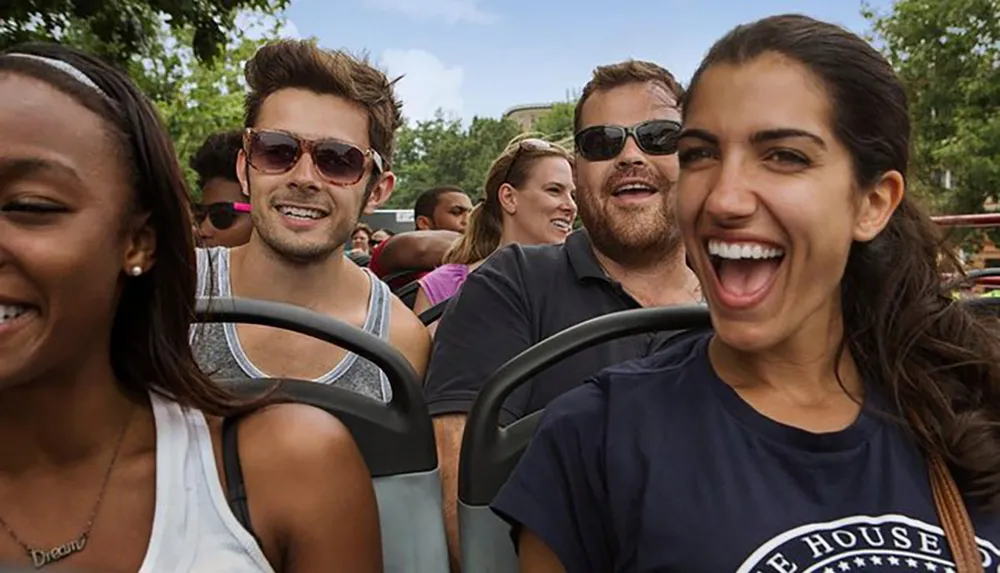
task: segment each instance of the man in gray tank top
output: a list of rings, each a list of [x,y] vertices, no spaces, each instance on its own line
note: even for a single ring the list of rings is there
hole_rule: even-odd
[[[236,167],[243,191],[249,198],[254,229],[249,242],[242,246],[198,251],[199,296],[241,297],[295,304],[354,325],[388,341],[406,357],[422,377],[431,345],[428,333],[415,315],[390,293],[385,284],[344,256],[344,248],[361,214],[370,212],[389,198],[396,180],[390,169],[395,133],[401,121],[400,106],[388,77],[365,61],[339,51],[326,51],[304,41],[281,41],[262,48],[246,66],[246,79],[251,91],[247,100],[245,137]],[[254,325],[210,324],[194,327],[191,342],[200,366],[217,379],[259,378],[295,378],[336,385],[385,402],[392,398],[385,375],[373,364],[352,353],[302,335]]]

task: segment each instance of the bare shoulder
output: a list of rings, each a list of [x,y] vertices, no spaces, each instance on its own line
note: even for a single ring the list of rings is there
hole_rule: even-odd
[[[277,539],[283,541],[278,551],[286,563],[305,560],[316,564],[348,559],[349,545],[329,544],[326,536],[347,535],[343,523],[354,523],[358,529],[349,535],[373,559],[380,558],[378,515],[371,477],[363,458],[348,429],[334,416],[320,409],[301,404],[277,404],[249,414],[240,422],[239,450],[252,519],[262,516]]]
[[[247,415],[240,425],[240,443],[254,444],[247,452],[247,461],[259,454],[268,461],[267,466],[274,466],[278,460],[294,463],[299,458],[312,464],[338,455],[349,455],[357,449],[348,429],[334,416],[321,409],[303,404],[285,403],[266,407]],[[317,460],[316,455],[322,456],[323,460]]]
[[[293,491],[309,486],[319,489],[327,489],[330,483],[358,479],[370,480],[367,468],[355,442],[348,429],[334,416],[323,410],[304,404],[278,404],[263,408],[248,415],[239,424],[239,450],[245,479],[249,490],[278,490],[287,484]]]
[[[424,375],[429,357],[431,346],[431,338],[427,329],[413,312],[400,300],[392,295],[390,305],[389,328],[389,342],[405,356],[420,376]]]

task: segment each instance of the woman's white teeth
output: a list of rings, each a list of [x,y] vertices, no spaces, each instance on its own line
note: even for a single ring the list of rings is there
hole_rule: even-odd
[[[284,206],[280,206],[276,209],[283,215],[296,218],[313,219],[319,219],[326,215],[323,212],[318,210],[298,207]]]
[[[552,223],[554,226],[563,231],[570,231],[572,228],[572,224],[564,220],[553,220]]]
[[[708,243],[708,251],[710,255],[726,259],[767,259],[780,257],[785,254],[783,249],[757,243],[729,243],[717,240],[710,240]]]
[[[23,315],[29,310],[28,307],[17,305],[0,305],[0,324],[13,320]]]

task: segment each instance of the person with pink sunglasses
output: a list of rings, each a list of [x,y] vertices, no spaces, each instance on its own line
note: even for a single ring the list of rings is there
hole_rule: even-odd
[[[197,175],[197,183],[202,195],[201,202],[195,205],[193,213],[198,237],[205,247],[236,247],[249,242],[253,226],[250,216],[250,206],[242,192],[236,171],[236,160],[242,145],[242,131],[230,131],[210,135],[191,159],[190,166]]]

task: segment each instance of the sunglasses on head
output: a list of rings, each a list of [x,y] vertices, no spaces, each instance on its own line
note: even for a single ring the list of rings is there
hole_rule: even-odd
[[[517,162],[522,151],[527,150],[538,151],[555,149],[553,144],[545,140],[534,138],[529,138],[517,142],[517,147],[511,161],[506,169],[501,183],[509,183],[508,180],[513,167]]]
[[[224,230],[230,228],[235,222],[238,216],[243,213],[251,213],[251,207],[249,203],[231,202],[218,202],[205,205],[196,205],[194,209],[196,222],[201,225],[207,217],[212,225],[219,230]]]
[[[249,164],[258,171],[269,174],[278,174],[287,172],[295,166],[304,154],[309,154],[315,167],[322,176],[332,184],[343,186],[353,185],[362,179],[365,173],[369,156],[380,173],[383,168],[383,158],[373,149],[363,150],[349,143],[334,139],[308,140],[286,132],[271,130],[256,130],[251,128],[246,130],[244,137],[244,148]]]
[[[649,155],[669,155],[677,152],[679,134],[681,130],[681,123],[670,120],[650,120],[628,127],[609,125],[600,125],[588,127],[576,133],[574,140],[577,152],[587,161],[605,161],[617,157],[624,148],[628,137],[631,136],[642,151]]]

